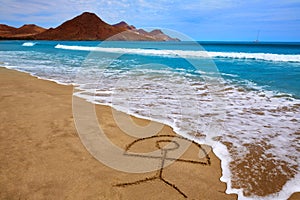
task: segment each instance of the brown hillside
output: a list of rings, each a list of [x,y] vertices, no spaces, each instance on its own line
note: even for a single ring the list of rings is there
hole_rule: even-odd
[[[35,36],[35,39],[44,40],[104,40],[112,35],[116,34],[122,31],[102,21],[96,14],[86,12],[72,19],[65,22],[61,25],[54,29],[50,29],[42,33]]]
[[[125,30],[136,30],[136,28],[134,26],[130,25],[129,26],[126,22],[122,21],[118,23],[113,25],[114,27],[119,28],[123,28]]]
[[[17,28],[13,27],[3,24],[0,24],[0,36],[4,36],[11,35],[13,31],[17,30],[15,29]]]
[[[0,27],[0,37],[11,39],[23,39],[30,38],[35,35],[43,32],[48,29],[45,29],[36,25],[32,24],[28,24],[21,26],[23,27],[17,28],[1,24]]]
[[[47,30],[48,29],[43,28],[33,24],[27,24],[23,25],[23,26],[19,28],[12,32],[15,34],[36,34],[41,33]]]
[[[110,25],[103,21],[94,13],[85,12],[80,15],[72,19],[65,22],[59,26],[55,28],[46,29],[32,24],[28,24],[18,28],[11,27],[6,25],[0,25],[0,39],[10,39],[51,40],[104,40],[108,39],[113,40],[118,40],[145,41],[164,41],[177,40],[165,35],[161,30],[156,30],[149,33],[141,29],[137,30],[134,26],[130,25],[123,21],[114,25]]]

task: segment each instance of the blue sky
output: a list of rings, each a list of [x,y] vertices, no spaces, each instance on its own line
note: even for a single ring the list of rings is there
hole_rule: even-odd
[[[260,30],[260,41],[300,41],[300,0],[274,0],[270,1],[256,0],[247,1],[239,0],[153,0],[54,0],[47,1],[35,0],[0,0],[1,5],[0,10],[0,22],[17,27],[27,23],[33,23],[45,27],[55,27],[59,25],[64,21],[72,18],[80,14],[85,11],[94,12],[105,21],[112,24],[123,20],[139,28],[150,27],[166,28],[175,30],[185,34],[196,40],[220,41],[250,41],[255,40],[258,30]]]

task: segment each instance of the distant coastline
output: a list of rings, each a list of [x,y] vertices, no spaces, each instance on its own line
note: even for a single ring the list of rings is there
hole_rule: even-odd
[[[33,24],[26,24],[19,28],[17,28],[3,24],[0,24],[0,40],[57,40],[84,41],[111,40],[122,41],[179,41],[179,38],[173,38],[167,35],[160,30],[156,29],[149,32],[142,29],[138,29],[134,26],[130,25],[123,21],[113,25],[108,24],[102,20],[94,13],[85,12],[80,15],[74,18],[63,23],[59,27],[46,29]]]

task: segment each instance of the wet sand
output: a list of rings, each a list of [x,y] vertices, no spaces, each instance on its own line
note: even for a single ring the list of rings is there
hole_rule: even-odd
[[[0,116],[1,120],[0,127],[0,199],[187,199],[237,199],[237,195],[225,195],[226,185],[219,180],[221,176],[220,160],[215,156],[208,146],[200,146],[209,153],[202,158],[198,157],[199,149],[195,146],[191,146],[179,159],[197,160],[205,164],[182,162],[176,161],[162,170],[164,175],[159,175],[159,170],[145,173],[128,173],[115,170],[103,164],[94,158],[86,149],[79,137],[75,125],[72,112],[72,97],[73,87],[59,85],[53,82],[37,79],[27,74],[2,68],[0,68]],[[111,142],[123,149],[137,139],[124,133],[118,126],[115,121],[110,107],[96,105],[96,113],[101,127]],[[167,135],[171,137],[177,136],[170,127],[164,125],[158,136]],[[141,146],[136,148],[136,152],[147,149],[152,150],[154,141],[145,140]],[[132,117],[136,123],[145,126],[150,122]],[[299,193],[295,193],[290,199],[300,199]],[[153,158],[151,162],[159,165],[161,161]],[[117,112],[121,116],[126,114]]]

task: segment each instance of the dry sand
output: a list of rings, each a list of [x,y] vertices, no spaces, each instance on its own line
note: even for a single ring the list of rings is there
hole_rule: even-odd
[[[127,173],[118,171],[104,165],[93,157],[86,149],[79,138],[76,130],[72,113],[72,87],[59,85],[53,82],[38,79],[24,73],[0,68],[0,116],[1,120],[0,127],[0,199],[138,199],[185,199],[184,194],[189,199],[237,199],[236,195],[225,194],[226,184],[219,181],[221,175],[220,160],[209,150],[210,165],[202,165],[177,161],[164,169],[163,177],[175,186],[173,187],[165,183],[159,178],[133,185],[118,188],[116,184],[128,183],[155,176],[157,172],[153,172],[138,174]],[[124,148],[136,139],[125,134],[119,129],[114,120],[111,108],[106,106],[96,106],[97,115],[103,129],[111,141],[120,147]],[[174,136],[175,132],[169,127],[165,125],[158,135],[167,135]],[[192,145],[183,156],[191,156],[199,154],[197,149]],[[142,149],[151,149],[153,144],[151,141],[143,141]],[[147,125],[149,121],[133,118],[135,122],[141,125]],[[296,192],[291,199],[300,199],[300,195]],[[159,160],[152,159],[155,163],[159,164]],[[174,187],[180,190],[183,194],[179,193]],[[202,148],[209,149],[206,145]]]

